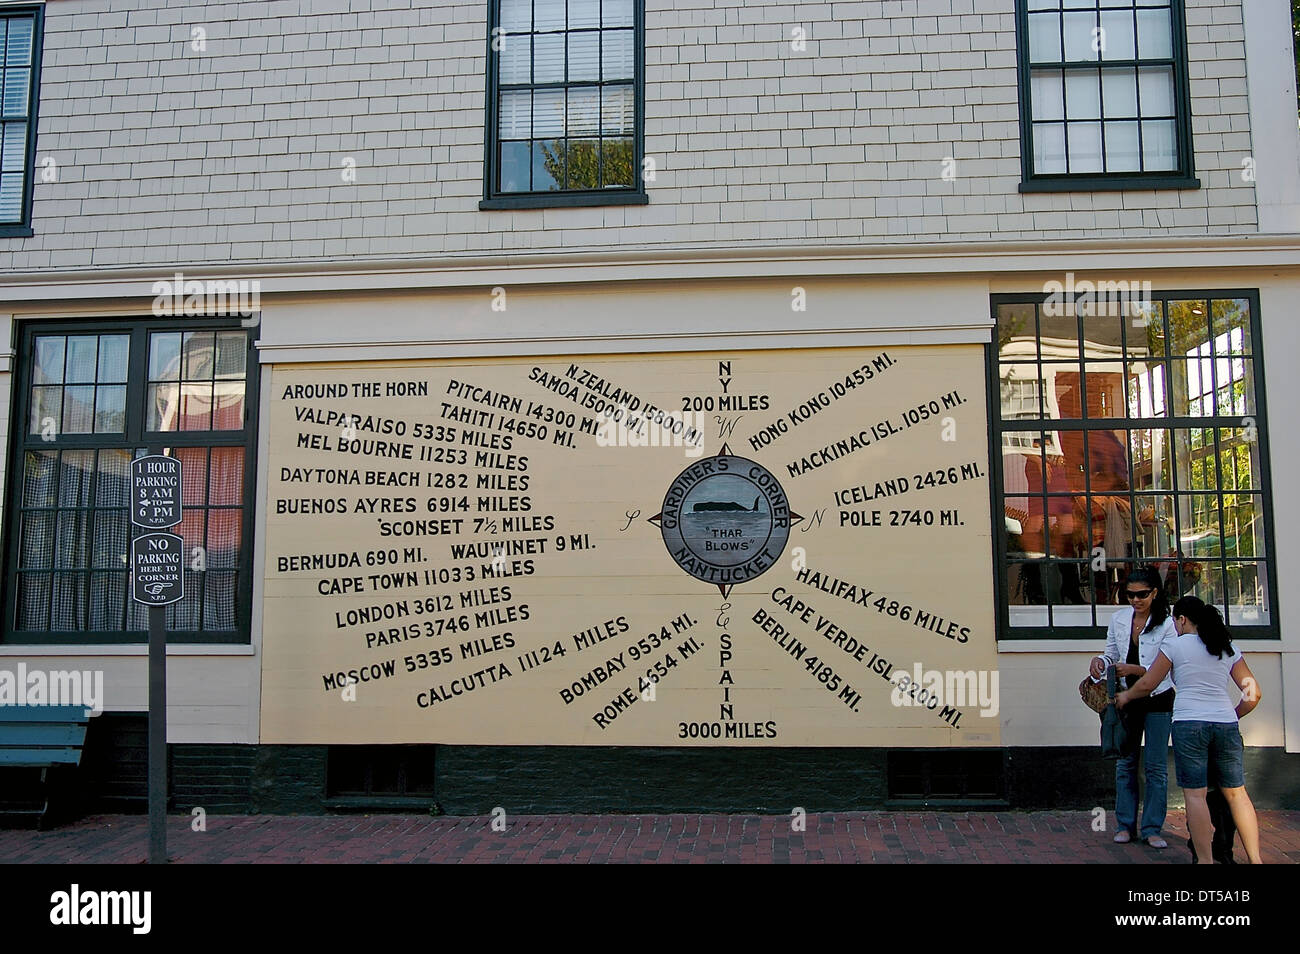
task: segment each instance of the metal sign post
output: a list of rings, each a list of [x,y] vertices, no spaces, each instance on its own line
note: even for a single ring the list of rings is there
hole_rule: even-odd
[[[165,826],[167,791],[166,738],[166,646],[165,607],[184,598],[184,550],[182,537],[172,533],[152,532],[140,535],[132,541],[132,598],[149,607],[148,753],[149,861],[154,864],[166,862],[166,839]],[[181,461],[161,454],[161,448],[151,448],[150,455],[131,462],[131,524],[151,530],[167,529],[181,523]]]

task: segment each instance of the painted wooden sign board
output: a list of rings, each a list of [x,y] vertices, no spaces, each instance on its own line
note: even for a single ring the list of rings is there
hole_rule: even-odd
[[[979,345],[296,365],[274,368],[270,401],[260,740],[265,743],[387,743],[834,746],[992,746],[999,743],[984,357]]]

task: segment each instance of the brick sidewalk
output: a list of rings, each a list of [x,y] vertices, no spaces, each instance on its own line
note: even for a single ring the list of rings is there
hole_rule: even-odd
[[[1171,848],[1159,852],[1138,844],[1114,845],[1110,833],[1093,832],[1090,812],[929,813],[873,812],[809,814],[805,832],[792,832],[790,815],[678,815],[520,816],[507,819],[507,831],[493,832],[490,817],[334,816],[209,816],[206,832],[192,832],[188,815],[169,817],[168,847],[172,861],[189,863],[414,862],[677,862],[1072,863],[1187,864],[1184,813],[1170,811],[1164,831]],[[69,826],[46,832],[0,830],[0,863],[137,863],[147,856],[147,818],[136,815],[91,816]],[[1265,863],[1300,863],[1300,811],[1263,811],[1259,813]],[[1238,842],[1237,860],[1245,860]]]

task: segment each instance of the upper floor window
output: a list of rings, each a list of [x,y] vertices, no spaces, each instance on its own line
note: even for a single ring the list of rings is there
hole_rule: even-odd
[[[642,4],[637,0],[494,0],[491,9],[485,178],[485,198],[480,208],[520,208],[568,205],[645,204],[641,173]]]
[[[186,559],[183,600],[165,608],[171,642],[248,642],[250,621],[252,500],[255,414],[250,413],[258,374],[249,331],[236,319],[36,324],[25,327],[20,340],[13,450],[6,489],[6,557],[4,641],[19,643],[124,643],[145,641],[149,608],[130,600],[130,539],[141,532],[130,524],[129,509],[130,462],[156,445],[182,462],[182,523],[171,530],[184,539]]]
[[[30,227],[32,190],[35,161],[36,110],[41,32],[41,8],[0,7],[0,236],[27,236],[32,234]]]
[[[1198,188],[1193,172],[1183,0],[1018,0],[1018,29],[1023,181],[1021,191],[1109,190],[1135,188]]]
[[[1125,577],[1135,567],[1150,566],[1159,573],[1170,601],[1191,594],[1219,607],[1237,636],[1277,636],[1277,585],[1263,397],[1257,301],[1253,292],[1143,294],[1141,302],[1000,295],[994,302],[998,338],[991,351],[993,460],[996,474],[995,543],[998,553],[999,632],[1005,637],[1095,636],[1122,602]]]

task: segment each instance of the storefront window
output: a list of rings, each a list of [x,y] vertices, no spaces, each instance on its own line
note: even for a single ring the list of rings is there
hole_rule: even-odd
[[[1171,600],[1188,593],[1220,607],[1230,625],[1268,633],[1274,621],[1264,428],[1255,381],[1258,373],[1254,305],[1251,297],[1150,296],[1109,300],[994,301],[998,335],[993,358],[999,388],[994,431],[1000,466],[1000,539],[1002,620],[1010,633],[1052,635],[1089,634],[1105,624],[1121,601],[1125,575],[1135,566],[1155,567]]]
[[[128,516],[130,463],[155,444],[182,462],[182,523],[171,530],[183,538],[187,557],[183,600],[166,608],[169,640],[235,642],[248,640],[250,585],[249,510],[246,488],[251,486],[252,430],[245,404],[252,369],[249,333],[234,320],[216,326],[172,328],[101,322],[94,326],[30,327],[23,338],[21,375],[26,396],[25,426],[16,437],[15,472],[11,472],[5,641],[23,643],[143,642],[148,623],[147,609],[129,599],[129,540],[140,531],[132,527]]]

